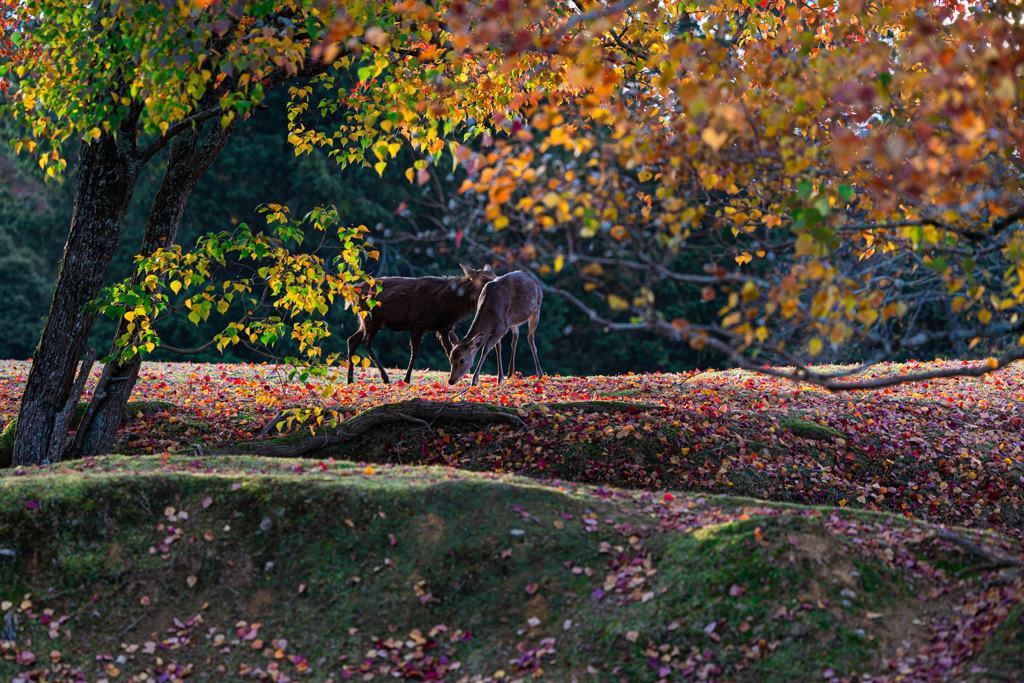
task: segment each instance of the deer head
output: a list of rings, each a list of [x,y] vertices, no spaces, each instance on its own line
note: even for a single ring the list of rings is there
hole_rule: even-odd
[[[467,282],[472,286],[472,290],[479,294],[485,284],[495,279],[496,275],[490,264],[485,265],[482,269],[474,269],[460,263],[460,266],[464,273],[465,277],[460,285]],[[460,290],[459,294],[463,296],[466,292]]]
[[[470,370],[477,354],[485,340],[485,333],[479,333],[472,338],[455,343],[449,356],[451,370],[448,385],[456,385]]]

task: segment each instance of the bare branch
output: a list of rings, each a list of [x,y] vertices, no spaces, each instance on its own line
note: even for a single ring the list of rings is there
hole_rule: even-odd
[[[211,347],[216,343],[214,339],[197,348],[184,349],[162,344],[155,347],[155,350],[164,351],[181,355],[196,355],[205,351]]]

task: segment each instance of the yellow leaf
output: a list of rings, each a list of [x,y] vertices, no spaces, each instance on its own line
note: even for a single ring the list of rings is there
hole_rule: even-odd
[[[374,168],[378,173],[381,178],[387,165],[385,161],[379,161],[378,163],[374,164]]]
[[[820,353],[823,348],[823,343],[818,337],[814,337],[811,341],[809,345],[809,351],[811,355],[816,355]]]
[[[709,126],[702,132],[701,140],[707,144],[716,152],[720,149],[725,142],[729,134],[724,132],[720,133],[713,128]]]
[[[559,254],[555,259],[553,266],[556,273],[560,272],[564,265],[565,260],[563,255]]]
[[[371,362],[370,358],[366,357],[365,356],[362,360],[362,364],[363,368],[369,368],[371,364]]]
[[[607,302],[610,308],[614,310],[626,310],[630,307],[628,301],[614,294],[610,294],[607,298]]]
[[[375,470],[370,466],[368,466],[364,468],[364,473],[370,475],[375,474]]]
[[[182,286],[180,281],[175,280],[170,283],[170,289],[176,294],[179,292]]]
[[[809,234],[801,234],[797,239],[795,243],[795,253],[797,257],[807,256],[811,256],[815,255],[816,247],[814,240]]]

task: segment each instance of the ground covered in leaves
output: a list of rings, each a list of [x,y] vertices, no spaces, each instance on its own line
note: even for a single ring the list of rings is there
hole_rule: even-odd
[[[430,423],[392,426],[324,454],[353,461],[436,464],[619,487],[733,494],[777,501],[883,510],[941,523],[991,528],[1024,539],[1024,365],[981,378],[959,378],[842,395],[740,371],[598,377],[516,378],[498,387],[486,376],[479,387],[447,387],[440,373],[416,372],[413,384],[381,385],[375,370],[361,370],[354,385],[311,379],[300,381],[280,368],[264,365],[146,364],[135,395],[141,409],[130,409],[117,450],[127,454],[178,452],[203,453],[301,437],[304,432],[294,423],[257,440],[262,429],[283,407],[334,409],[340,420],[386,403],[417,397],[442,402],[475,401],[519,408],[523,424]],[[0,425],[14,418],[29,363],[0,361]],[[876,375],[907,373],[944,363],[877,366]],[[622,411],[593,412],[584,403],[604,399],[633,405]]]
[[[943,530],[894,515],[855,510],[762,503],[733,497],[587,486],[447,467],[369,466],[337,461],[160,455],[107,457],[0,474],[0,608],[6,616],[0,654],[0,679],[10,681],[112,681],[251,680],[336,682],[345,680],[556,681],[1019,681],[1024,673],[1024,582],[1017,568],[990,569],[987,554],[1019,559],[1021,546],[992,532],[957,531],[957,543]]]

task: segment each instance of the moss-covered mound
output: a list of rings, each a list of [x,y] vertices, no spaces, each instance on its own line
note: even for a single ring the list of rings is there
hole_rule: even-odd
[[[89,680],[309,680],[430,679],[458,680],[767,681],[826,680],[897,671],[902,667],[966,672],[993,647],[1000,647],[1000,665],[1010,671],[1020,651],[981,639],[991,634],[972,620],[992,613],[978,605],[998,599],[1011,607],[1024,589],[1011,576],[997,588],[975,589],[972,568],[985,562],[958,546],[931,538],[929,528],[866,513],[772,506],[738,499],[641,494],[545,484],[512,477],[439,468],[368,467],[315,460],[169,457],[94,459],[0,478],[0,604],[12,643],[1,645],[0,678],[56,681]],[[981,655],[971,660],[962,639],[975,643]]]

